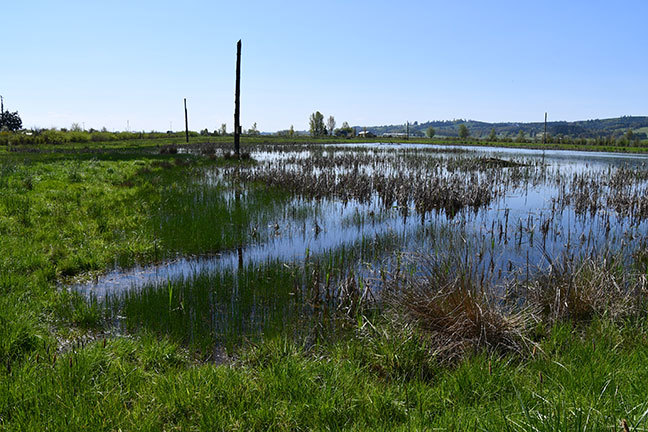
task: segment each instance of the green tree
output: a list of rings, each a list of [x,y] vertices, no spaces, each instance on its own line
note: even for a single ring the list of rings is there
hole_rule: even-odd
[[[327,118],[327,123],[328,133],[331,135],[333,135],[336,124],[336,122],[333,116],[329,116],[328,120]]]
[[[354,132],[354,131],[349,125],[347,121],[343,122],[342,127],[335,130],[335,136],[345,137],[349,137],[353,136]]]
[[[521,143],[525,141],[525,135],[523,131],[524,130],[520,130],[517,137],[516,141],[519,143]]]
[[[429,138],[433,138],[435,134],[435,129],[431,126],[427,128],[426,132],[426,136]]]
[[[223,123],[220,128],[219,130],[219,134],[222,135],[226,135],[226,123]]]
[[[288,135],[291,137],[293,137],[295,133],[293,125],[291,125],[289,130]]]
[[[633,133],[632,129],[629,128],[626,132],[625,136],[629,143],[630,142],[632,141],[634,137],[634,133]]]
[[[492,128],[488,137],[488,140],[492,142],[493,142],[497,140],[497,135],[495,129],[496,128]]]
[[[469,130],[465,124],[461,124],[459,127],[459,137],[463,139],[469,138],[470,134]]]
[[[257,123],[255,122],[249,130],[248,128],[247,134],[255,136],[260,134],[260,133],[257,128]]]
[[[17,111],[15,112],[4,111],[0,117],[0,130],[16,131],[22,128],[22,121]]]
[[[318,111],[314,112],[316,113],[311,114],[309,121],[310,128],[310,132],[311,136],[315,137],[324,136],[327,134],[326,127],[324,123],[324,116]]]

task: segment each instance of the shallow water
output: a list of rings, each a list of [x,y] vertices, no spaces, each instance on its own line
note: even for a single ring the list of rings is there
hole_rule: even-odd
[[[289,199],[255,209],[248,226],[232,225],[232,229],[246,239],[239,247],[208,256],[182,256],[158,264],[112,269],[94,281],[70,287],[107,305],[117,325],[127,330],[143,327],[179,338],[183,343],[208,345],[283,330],[292,323],[299,331],[323,327],[309,320],[345,305],[344,287],[371,287],[371,293],[381,290],[380,273],[400,268],[400,252],[453,258],[470,268],[476,278],[494,283],[533,277],[534,273],[563,258],[575,259],[609,251],[630,258],[634,249],[645,244],[648,231],[648,156],[595,153],[422,145],[368,144],[347,147],[334,145],[252,153],[258,165],[241,168],[212,168],[194,180],[204,187],[221,189],[220,202],[229,203],[231,211],[245,210],[249,198],[268,193],[253,182],[266,181],[290,192]],[[425,200],[436,200],[434,187],[449,186],[449,198],[458,193],[459,206],[425,206]],[[500,161],[516,161],[508,167]]]
[[[362,144],[355,147],[370,149],[378,153],[388,149],[396,155],[405,150],[423,150],[419,157],[446,157],[460,151],[463,158],[486,157],[508,160],[533,160],[545,165],[544,181],[534,184],[522,181],[522,186],[507,187],[504,193],[487,206],[476,211],[464,209],[454,216],[440,211],[417,215],[412,205],[407,217],[403,217],[403,208],[394,203],[386,210],[375,195],[368,204],[351,200],[345,203],[332,199],[315,200],[296,196],[288,207],[313,206],[315,214],[296,220],[286,211],[265,228],[269,234],[237,249],[212,256],[184,257],[154,265],[138,266],[128,269],[115,268],[93,282],[73,286],[75,290],[101,299],[108,294],[180,277],[187,277],[202,272],[276,260],[291,262],[303,260],[307,254],[316,255],[357,241],[395,232],[403,239],[403,250],[428,251],[442,240],[421,234],[421,227],[459,227],[465,235],[466,253],[481,254],[479,261],[492,267],[491,273],[509,267],[531,266],[536,269],[564,252],[581,255],[604,249],[630,249],[644,239],[647,231],[645,220],[637,221],[604,209],[593,215],[577,214],[572,205],[555,205],[560,188],[556,183],[579,173],[608,176],[612,170],[624,167],[636,170],[645,170],[648,156],[605,153],[565,151],[408,144]],[[307,160],[312,152],[299,150],[294,152],[258,152],[251,155],[260,162],[256,170],[263,170],[286,159]],[[206,173],[205,178],[220,181],[222,174]],[[336,154],[345,153],[339,146],[323,146],[323,151],[334,147]],[[376,167],[364,167],[372,176]],[[529,168],[537,176],[539,168]],[[546,232],[542,233],[540,227],[544,222]],[[297,164],[286,169],[300,169]],[[640,182],[638,187],[645,188],[645,182]]]

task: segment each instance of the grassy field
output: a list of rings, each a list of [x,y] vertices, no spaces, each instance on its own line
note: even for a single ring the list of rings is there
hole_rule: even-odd
[[[381,308],[344,304],[363,288],[356,286],[330,308],[345,309],[334,328],[318,322],[304,335],[285,331],[292,320],[303,316],[303,310],[279,310],[299,293],[316,298],[312,290],[331,279],[341,284],[345,262],[372,261],[376,251],[392,251],[401,243],[388,237],[315,256],[300,268],[272,262],[231,272],[197,275],[194,281],[178,280],[113,298],[114,310],[61,287],[78,278],[89,279],[116,265],[125,267],[189,255],[218,254],[271,238],[274,233],[261,230],[283,212],[293,192],[288,188],[268,188],[251,178],[243,191],[224,181],[204,182],[205,172],[254,166],[256,161],[159,152],[162,146],[181,143],[176,138],[82,145],[1,148],[0,161],[0,430],[55,430],[526,430],[530,431],[645,430],[648,426],[648,327],[646,319],[645,253],[638,250],[631,264],[593,259],[565,270],[565,278],[536,279],[538,291],[522,320],[507,314],[480,294],[476,282],[463,274],[451,279],[447,272],[418,286],[406,272],[393,276],[394,296]],[[235,317],[260,316],[268,330],[265,337],[248,337],[247,321],[225,329],[235,337],[214,345],[206,320],[214,313],[206,308],[213,295]],[[244,138],[246,145],[283,144],[278,138]],[[416,297],[429,292],[402,287],[447,288],[439,297]],[[112,321],[125,312],[125,332],[115,332]],[[311,301],[307,306],[321,315],[326,305]],[[195,137],[192,145],[215,141],[213,137]],[[237,304],[228,288],[236,287]]]
[[[502,141],[494,142],[470,138],[464,140],[456,138],[421,138],[413,137],[408,140],[393,138],[359,138],[321,137],[315,138],[304,136],[287,137],[272,135],[261,135],[257,136],[242,136],[241,141],[244,146],[265,145],[277,144],[282,145],[314,143],[319,144],[400,143],[434,144],[445,145],[464,145],[486,147],[491,147],[495,146],[513,148],[592,151],[601,152],[642,153],[648,152],[648,141],[642,141],[626,145],[598,145],[592,142],[585,144],[551,143],[546,144],[531,142],[516,142]],[[187,145],[184,134],[172,134],[168,136],[158,133],[151,137],[147,134],[142,134],[141,138],[137,133],[131,133],[132,137],[128,139],[116,139],[101,141],[76,142],[63,140],[57,144],[21,142],[10,135],[0,136],[0,153],[7,151],[23,152],[28,151],[73,151],[77,152],[138,149],[148,148],[157,150],[161,147],[170,145],[177,146],[183,146]],[[210,142],[220,147],[232,143],[232,136],[205,136],[192,132],[189,141],[189,145],[196,146]]]

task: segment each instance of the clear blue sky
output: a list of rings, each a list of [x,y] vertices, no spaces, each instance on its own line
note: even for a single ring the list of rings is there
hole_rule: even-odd
[[[254,121],[260,130],[307,129],[309,114],[316,110],[356,126],[461,118],[489,121],[541,121],[546,110],[551,120],[572,120],[648,114],[648,1],[407,1],[158,1],[7,1],[0,3],[0,27],[3,41],[0,57],[0,91],[7,109],[19,111],[26,127],[69,127],[74,121],[93,128],[125,129],[128,120],[132,130],[167,130],[171,121],[177,131],[183,127],[182,97],[188,97],[190,129],[216,128],[225,122],[232,129],[236,40],[243,39],[242,82],[242,125],[248,129]]]

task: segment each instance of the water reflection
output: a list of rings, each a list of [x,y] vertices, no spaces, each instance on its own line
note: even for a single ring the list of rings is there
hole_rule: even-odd
[[[108,294],[139,288],[146,284],[160,284],[169,279],[184,278],[210,271],[242,268],[276,261],[299,262],[309,255],[323,254],[366,239],[375,239],[385,235],[394,235],[399,238],[398,248],[402,250],[465,254],[473,257],[476,267],[493,275],[500,275],[513,268],[541,267],[562,254],[583,255],[604,249],[624,251],[628,254],[645,240],[647,220],[625,216],[604,206],[594,212],[584,212],[578,208],[575,175],[583,175],[590,179],[609,180],[620,168],[644,172],[648,156],[587,152],[409,144],[356,144],[351,147],[323,146],[316,151],[300,149],[293,151],[257,151],[251,156],[259,162],[249,172],[262,173],[278,167],[288,172],[304,170],[306,165],[314,177],[330,172],[334,179],[364,173],[367,182],[379,175],[394,176],[401,171],[405,175],[449,175],[447,161],[458,161],[457,169],[461,169],[461,161],[480,158],[527,161],[518,168],[485,169],[461,174],[468,182],[489,181],[493,188],[493,200],[478,208],[465,208],[453,213],[441,210],[423,211],[413,202],[387,201],[373,190],[363,199],[327,197],[311,198],[301,193],[294,197],[281,213],[272,215],[272,222],[247,243],[213,256],[185,257],[154,265],[112,270],[94,282],[73,287],[85,294],[103,298]],[[329,172],[324,159],[320,168],[309,164],[314,157],[327,158],[343,157],[359,151],[368,153],[367,163],[352,163],[346,168],[335,165]],[[205,173],[205,182],[227,184],[229,172],[221,168]],[[418,168],[407,168],[405,157],[430,159]],[[646,190],[646,175],[632,182],[634,194]],[[236,211],[242,211],[241,198],[246,192],[238,188],[234,192]],[[387,248],[363,259],[377,261],[393,251]],[[309,214],[297,216],[289,209],[313,207]],[[233,228],[244,238],[250,227],[237,225]],[[426,171],[436,160],[440,160],[437,171]],[[606,185],[600,194],[610,193],[614,186]],[[379,155],[383,162],[370,161]],[[403,163],[404,169],[390,163]]]

